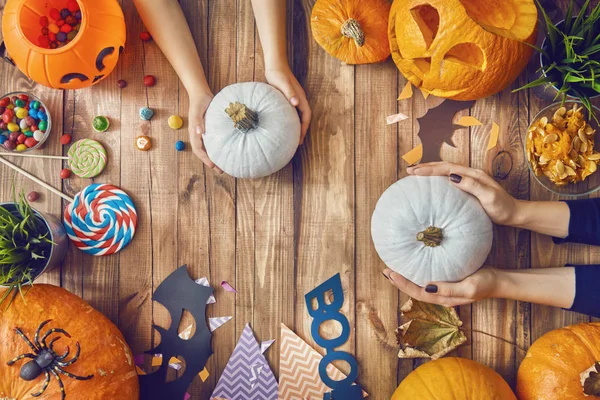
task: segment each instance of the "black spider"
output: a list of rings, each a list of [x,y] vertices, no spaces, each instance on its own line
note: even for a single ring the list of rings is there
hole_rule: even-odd
[[[91,379],[93,375],[83,377],[72,374],[62,369],[77,361],[80,354],[80,346],[78,342],[76,344],[77,349],[75,354],[70,360],[65,361],[69,354],[69,347],[67,346],[65,353],[61,355],[56,354],[52,346],[60,337],[55,337],[46,345],[46,340],[51,334],[56,332],[64,334],[68,338],[72,337],[65,330],[58,328],[53,328],[49,330],[39,339],[41,329],[52,320],[46,320],[40,324],[35,334],[34,345],[26,335],[18,328],[14,329],[15,333],[23,339],[29,346],[35,354],[29,353],[22,354],[9,361],[7,365],[11,366],[16,362],[27,357],[33,359],[22,366],[20,372],[20,376],[23,380],[30,381],[35,379],[43,373],[46,377],[45,381],[40,391],[30,394],[34,397],[38,397],[42,395],[47,388],[50,382],[50,373],[54,376],[58,382],[63,400],[66,398],[64,386],[59,373],[71,378],[79,380],[86,380]]]

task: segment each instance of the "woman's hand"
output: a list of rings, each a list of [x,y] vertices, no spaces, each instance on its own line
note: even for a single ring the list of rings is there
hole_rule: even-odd
[[[491,177],[483,171],[447,162],[435,162],[423,164],[408,168],[407,171],[410,175],[425,176],[448,176],[450,181],[460,189],[477,197],[484,209],[493,222],[504,225],[519,225],[521,202],[510,195]]]
[[[424,302],[441,305],[447,307],[451,307],[468,304],[486,298],[498,296],[497,289],[499,280],[498,275],[500,271],[490,267],[484,267],[462,281],[453,283],[449,282],[433,282],[427,285],[423,288],[417,285],[405,278],[401,275],[389,269],[384,270],[383,273],[390,281],[397,288],[411,297]]]
[[[302,144],[310,124],[311,116],[312,112],[306,97],[304,90],[295,77],[287,65],[284,67],[273,69],[267,69],[265,72],[267,82],[282,92],[288,100],[290,104],[298,109],[301,119],[301,129],[300,144]]]
[[[209,158],[203,143],[203,135],[205,132],[205,124],[204,117],[207,109],[213,97],[212,93],[208,92],[200,93],[190,97],[189,118],[188,128],[189,130],[190,141],[194,154],[199,157],[206,166],[213,169],[221,174],[223,171],[216,166]]]

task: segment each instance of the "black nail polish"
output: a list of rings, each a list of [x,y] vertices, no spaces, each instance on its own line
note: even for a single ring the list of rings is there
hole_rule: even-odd
[[[430,284],[425,287],[425,291],[428,293],[437,293],[438,289],[437,285]]]
[[[382,272],[381,272],[384,277],[389,280],[390,278]]]
[[[463,178],[459,175],[455,174],[450,174],[449,179],[454,183],[460,183],[462,179]]]

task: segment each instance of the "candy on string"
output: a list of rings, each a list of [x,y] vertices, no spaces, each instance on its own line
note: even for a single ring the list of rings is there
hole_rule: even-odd
[[[107,154],[102,144],[95,140],[89,139],[82,139],[74,143],[70,148],[68,152],[68,163],[73,173],[82,178],[92,178],[98,176],[105,168],[107,160]]]

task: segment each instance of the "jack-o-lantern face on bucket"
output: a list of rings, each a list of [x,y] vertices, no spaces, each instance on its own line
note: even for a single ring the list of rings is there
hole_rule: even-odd
[[[513,82],[526,65],[533,50],[521,41],[534,42],[536,36],[537,10],[532,0],[395,0],[390,13],[389,36],[393,59],[404,76],[413,84],[436,96],[461,100],[473,100],[489,96],[500,91]]]
[[[7,0],[2,21],[2,28],[7,52],[18,68],[34,81],[49,87],[63,89],[76,89],[90,86],[105,78],[115,67],[125,44],[126,36],[126,29],[122,10],[116,0],[78,0],[82,17],[79,32],[73,40],[63,47],[55,49],[38,47],[38,38],[40,34],[39,17],[47,16],[50,8],[64,9],[64,0]]]

